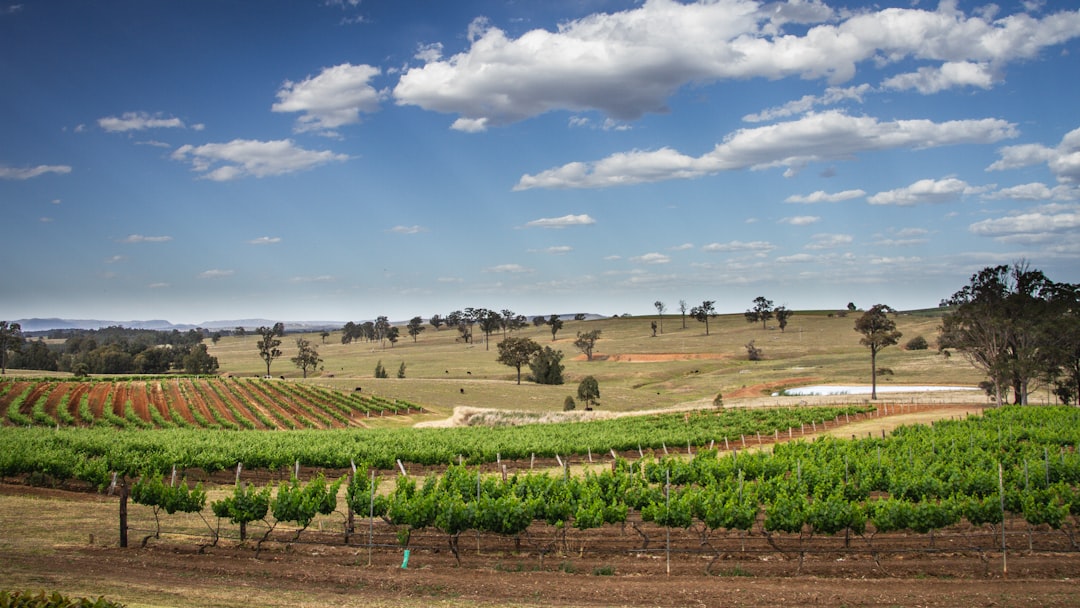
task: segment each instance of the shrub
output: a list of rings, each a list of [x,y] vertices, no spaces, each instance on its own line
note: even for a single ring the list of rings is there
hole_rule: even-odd
[[[722,393],[718,392],[716,396],[713,401],[713,405],[718,408],[724,408]]]
[[[374,374],[375,378],[388,378],[388,374],[380,359],[379,359],[375,368]]]
[[[568,395],[564,401],[563,407],[563,411],[572,411],[576,409],[576,403],[573,396]]]
[[[906,343],[905,348],[907,350],[924,350],[928,349],[929,345],[927,341],[924,337],[920,335],[913,338]]]
[[[749,360],[752,361],[758,361],[762,360],[764,356],[763,351],[755,346],[754,340],[751,340],[745,347],[747,351]]]

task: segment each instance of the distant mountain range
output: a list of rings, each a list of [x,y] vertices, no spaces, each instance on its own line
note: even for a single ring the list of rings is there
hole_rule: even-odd
[[[264,319],[246,319],[209,321],[198,324],[175,324],[165,320],[136,320],[124,321],[88,319],[30,318],[16,320],[24,333],[43,332],[60,329],[98,329],[106,327],[120,326],[131,329],[172,330],[186,331],[191,329],[200,328],[211,330],[225,329],[231,330],[241,326],[250,331],[262,326],[270,327],[279,321]],[[346,321],[283,321],[288,332],[305,332],[342,329]],[[603,315],[586,314],[586,319],[591,320],[603,318]],[[560,315],[563,320],[573,319],[576,313]],[[533,316],[526,316],[531,320]],[[396,323],[405,321],[392,321]]]
[[[175,330],[185,331],[197,328],[212,329],[234,329],[242,326],[247,330],[253,330],[261,326],[272,326],[279,321],[263,319],[247,319],[210,321],[199,324],[175,324],[165,320],[139,320],[123,321],[88,319],[33,318],[16,320],[24,333],[48,331],[58,329],[98,329],[106,327],[117,326],[134,329],[164,330],[168,331]],[[324,329],[339,329],[345,325],[345,321],[284,321],[287,331],[316,331]]]

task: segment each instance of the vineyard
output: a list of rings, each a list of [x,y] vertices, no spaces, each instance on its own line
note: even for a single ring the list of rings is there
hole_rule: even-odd
[[[117,428],[157,429],[218,429],[233,430],[318,429],[363,427],[365,418],[423,411],[420,406],[400,400],[390,400],[360,392],[346,393],[308,384],[265,379],[206,377],[171,377],[163,379],[98,379],[90,381],[48,380],[0,381],[0,409],[4,425],[62,427],[103,426]]]

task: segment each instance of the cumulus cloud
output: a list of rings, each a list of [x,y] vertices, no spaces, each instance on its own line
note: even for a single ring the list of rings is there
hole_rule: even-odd
[[[808,195],[793,195],[786,198],[783,202],[790,203],[814,204],[817,203],[831,203],[840,202],[857,198],[864,197],[867,193],[861,189],[853,189],[834,193],[827,193],[823,191],[816,191]]]
[[[555,218],[542,218],[530,221],[525,224],[526,227],[554,228],[562,228],[571,226],[590,225],[597,222],[587,214],[579,215],[567,215]]]
[[[916,72],[897,75],[882,82],[885,88],[902,90],[914,89],[923,94],[933,94],[947,89],[963,87],[976,87],[989,90],[1000,78],[994,75],[992,68],[986,63],[961,62],[947,62],[939,66],[919,68]]]
[[[554,255],[560,255],[568,253],[574,250],[572,246],[552,246],[544,249],[538,250],[530,250],[530,252],[539,253],[549,254]]]
[[[409,226],[399,225],[387,230],[390,232],[396,234],[410,235],[422,233],[428,231],[428,228],[418,225]]]
[[[533,29],[514,38],[482,17],[469,25],[467,49],[450,56],[423,54],[424,65],[406,69],[393,91],[396,103],[459,116],[474,130],[511,123],[556,110],[576,112],[595,110],[617,120],[635,120],[646,113],[665,112],[668,97],[685,85],[735,79],[800,77],[806,79],[824,79],[835,86],[852,79],[864,63],[876,69],[908,59],[931,65],[896,86],[932,88],[963,83],[980,87],[992,67],[1037,57],[1044,49],[1080,37],[1080,11],[1063,11],[1038,17],[1020,13],[998,17],[985,12],[963,13],[954,2],[942,2],[937,10],[898,7],[838,14],[819,1],[763,3],[741,0],[684,3],[673,0],[649,0],[631,9],[610,13],[598,13],[560,24],[555,30]]]
[[[767,241],[757,241],[745,242],[736,240],[725,243],[713,243],[703,246],[702,250],[708,252],[751,252],[762,253],[772,251],[776,247]]]
[[[131,244],[138,243],[155,243],[168,242],[173,240],[173,236],[146,236],[138,234],[132,234],[119,241],[122,243],[127,243]]]
[[[779,223],[797,226],[801,226],[808,225],[819,222],[822,219],[818,216],[793,216],[780,219]]]
[[[332,162],[341,162],[347,160],[349,156],[328,151],[314,151],[299,147],[291,140],[281,140],[265,141],[236,139],[225,143],[212,143],[199,146],[183,145],[171,154],[174,160],[191,163],[193,171],[201,173],[201,178],[216,181],[226,181],[252,176],[258,178],[286,174],[306,170]]]
[[[335,128],[360,122],[360,112],[371,113],[377,111],[383,95],[371,85],[370,80],[381,73],[380,69],[369,65],[353,65],[347,63],[324,69],[319,75],[309,77],[300,82],[286,81],[277,93],[278,102],[270,108],[275,112],[302,112],[302,116],[298,119],[294,131],[299,132],[320,132],[326,135],[337,135]]]
[[[211,269],[199,273],[198,278],[203,279],[215,279],[228,277],[234,274],[234,270],[216,269]]]
[[[665,264],[670,262],[671,258],[664,254],[653,252],[630,258],[631,262],[654,265],[655,264]]]
[[[39,165],[35,167],[23,168],[17,168],[0,166],[0,179],[15,180],[25,180],[40,176],[48,173],[65,174],[70,173],[72,169],[70,166],[62,165]]]
[[[746,122],[764,122],[808,112],[818,106],[827,105],[834,105],[844,101],[855,101],[862,104],[864,95],[873,91],[872,87],[866,83],[858,86],[844,88],[834,87],[827,88],[825,94],[820,96],[806,95],[801,98],[773,108],[769,108],[758,113],[747,115],[741,119]]]
[[[1080,204],[1048,204],[1023,212],[1015,212],[1004,217],[979,221],[970,225],[969,230],[976,235],[990,237],[1003,242],[1038,243],[1067,239],[1074,240],[1080,236]]]
[[[138,131],[163,128],[185,128],[186,126],[182,120],[174,117],[166,117],[159,113],[153,114],[145,112],[125,112],[119,117],[105,117],[98,119],[98,125],[107,132],[119,132]]]
[[[1005,147],[999,150],[1000,159],[989,166],[987,171],[995,171],[1019,168],[1037,164],[1046,163],[1059,182],[1069,184],[1080,183],[1080,127],[1066,134],[1058,145],[1052,148],[1038,144],[1025,144]]]
[[[534,188],[594,188],[677,179],[695,178],[723,171],[779,167],[800,168],[812,162],[848,159],[857,153],[902,148],[927,148],[960,144],[991,143],[1017,136],[1016,126],[1000,119],[980,119],[939,122],[922,119],[884,122],[872,117],[856,117],[837,111],[806,115],[796,120],[760,127],[740,129],[730,134],[710,152],[698,157],[689,156],[668,148],[651,151],[636,150],[618,153],[592,163],[574,162],[533,175],[523,175],[514,189],[523,190]]]
[[[852,243],[854,239],[851,235],[844,234],[820,233],[812,236],[811,242],[806,245],[804,249],[816,250],[837,248]]]
[[[986,191],[988,187],[974,187],[962,180],[955,178],[947,178],[940,180],[926,179],[920,180],[908,186],[892,190],[880,192],[868,198],[868,202],[873,205],[889,205],[910,206],[923,203],[942,203],[957,200],[966,195],[975,194]]]
[[[275,237],[263,236],[248,241],[248,244],[257,245],[264,245],[275,244],[280,243],[282,239],[279,237]]]
[[[503,264],[484,269],[484,272],[493,273],[505,273],[516,274],[533,272],[532,270],[518,264]]]

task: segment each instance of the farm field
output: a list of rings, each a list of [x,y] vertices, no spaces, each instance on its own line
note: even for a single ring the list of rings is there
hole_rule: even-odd
[[[155,518],[149,507],[131,503],[129,525],[135,541],[131,549],[117,549],[116,497],[5,485],[0,486],[0,547],[10,559],[0,573],[0,587],[61,589],[70,595],[104,595],[138,606],[340,605],[344,606],[439,605],[486,605],[495,606],[726,605],[831,604],[855,606],[1072,606],[1080,599],[1074,580],[1080,564],[1068,527],[1030,526],[1020,515],[1010,515],[1004,527],[958,521],[929,535],[905,530],[852,536],[849,548],[843,534],[766,533],[768,513],[759,513],[749,533],[716,530],[703,546],[702,526],[664,528],[634,511],[626,524],[568,531],[568,544],[542,557],[536,550],[560,536],[556,529],[535,523],[521,542],[489,532],[461,534],[460,566],[448,549],[444,532],[417,529],[410,540],[411,560],[405,570],[393,528],[380,520],[373,523],[374,550],[368,554],[366,519],[360,519],[350,544],[342,543],[340,512],[317,519],[301,537],[284,527],[258,554],[254,542],[238,543],[232,527],[218,545],[207,547],[207,527],[196,516],[162,514],[162,537],[139,547],[138,538],[153,533]],[[954,419],[971,414],[951,407],[866,418],[830,432],[874,436],[898,423]],[[904,426],[903,443],[862,440],[870,454],[878,445],[902,460],[914,456],[909,441],[948,442],[973,435],[965,422],[953,422],[932,433]],[[1043,432],[999,425],[993,417],[982,427],[1007,429],[1000,439],[1033,457],[1048,438]],[[1008,486],[1021,485],[1026,465],[1009,467]],[[210,501],[230,495],[231,483],[211,484]],[[610,467],[605,462],[584,466],[586,474],[602,473]],[[1032,459],[1032,481],[1043,477],[1039,458]],[[1009,548],[1007,566],[998,547],[1006,536]],[[1015,441],[1016,432],[1026,433],[1032,450]],[[667,558],[664,533],[669,529],[673,550]],[[1067,474],[1050,458],[1053,476]],[[1061,464],[1075,460],[1062,450]],[[815,457],[800,456],[804,468]],[[516,470],[528,463],[510,462]],[[996,444],[993,432],[983,435]]]
[[[0,382],[0,542],[0,589],[58,589],[70,596],[105,596],[131,606],[440,605],[538,606],[831,604],[853,606],[1070,606],[1080,604],[1077,508],[1080,503],[1075,411],[1063,407],[986,410],[982,391],[889,394],[874,403],[865,395],[787,396],[783,389],[810,384],[861,384],[869,382],[869,359],[849,318],[801,312],[782,333],[730,314],[703,324],[667,315],[663,334],[649,336],[650,317],[568,322],[554,342],[547,326],[515,332],[564,351],[565,385],[515,384],[515,370],[497,363],[495,342],[464,344],[446,329],[384,346],[308,334],[323,358],[321,369],[305,378],[288,361],[296,335],[286,335],[268,380],[253,337],[225,337],[209,348],[222,364],[219,377],[73,378],[17,373]],[[879,385],[976,385],[981,377],[963,358],[896,347],[881,352]],[[272,514],[250,520],[246,540],[222,506],[245,488],[277,494]],[[602,394],[598,411],[562,413],[563,400],[587,374],[598,378]],[[203,494],[196,511],[167,514],[171,471]],[[896,317],[906,339],[922,334],[933,344],[939,317],[911,314]],[[601,329],[593,362],[573,349],[575,333]],[[124,487],[133,491],[126,507],[130,548],[119,549],[118,506]],[[331,507],[306,519],[282,491]],[[403,364],[405,378],[373,378],[377,362],[393,374]],[[748,362],[744,345],[753,340],[766,359]],[[1004,495],[998,492],[994,457],[1004,462]],[[374,494],[362,481],[370,470],[382,484]],[[356,512],[353,533],[345,540],[346,511]],[[104,493],[119,469],[120,490]],[[319,497],[323,475],[331,482],[327,497]],[[369,499],[380,515],[361,515]],[[350,462],[362,470],[350,483]],[[167,489],[147,491],[158,479]]]

